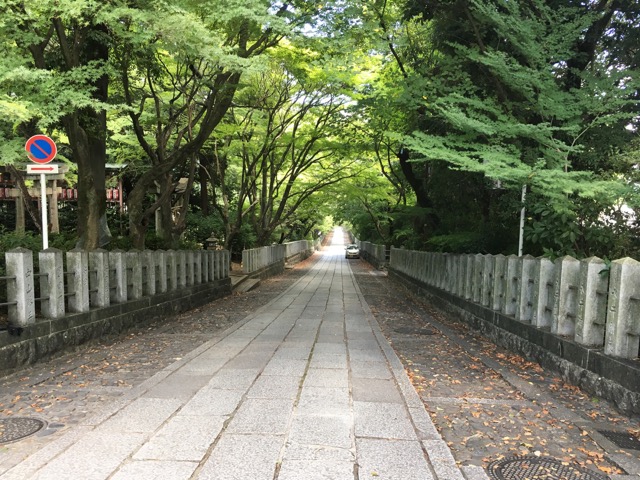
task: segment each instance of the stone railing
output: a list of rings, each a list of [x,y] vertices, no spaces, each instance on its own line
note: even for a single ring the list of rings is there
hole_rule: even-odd
[[[270,266],[282,264],[282,268],[284,268],[285,257],[286,253],[286,246],[282,244],[273,245],[243,250],[242,255],[242,269],[244,274],[251,274],[257,272]]]
[[[294,258],[300,258],[309,256],[315,249],[314,242],[306,240],[302,240],[298,241],[290,242],[284,244],[285,246],[285,261],[289,261]]]
[[[314,243],[306,240],[303,240],[267,246],[251,249],[243,250],[242,255],[242,267],[244,275],[260,274],[269,270],[268,275],[277,274],[279,271],[283,271],[286,262],[296,259],[306,258],[312,254],[315,248]]]
[[[101,250],[87,251],[76,249],[65,253],[53,248],[38,252],[39,271],[35,273],[33,253],[29,250],[18,248],[5,253],[7,292],[7,310],[9,322],[12,326],[25,326],[36,322],[36,304],[39,303],[40,316],[44,318],[60,318],[69,313],[80,313],[149,296],[176,291],[190,286],[215,282],[229,277],[229,252],[204,250],[188,251],[108,251]]]
[[[190,251],[90,251],[74,250],[64,253],[53,248],[39,252],[36,262],[31,251],[19,248],[5,253],[5,275],[1,278],[6,285],[7,297],[0,303],[5,309],[0,319],[8,318],[7,331],[0,331],[0,374],[7,373],[71,347],[75,347],[87,341],[117,334],[127,329],[139,327],[147,323],[204,305],[231,292],[229,252],[204,250]]]
[[[360,249],[360,253],[362,257],[377,268],[380,269],[385,268],[388,262],[387,253],[388,251],[386,245],[379,245],[364,241],[357,241]]]
[[[392,248],[388,269],[391,275],[423,294],[427,294],[439,304],[460,314],[462,318],[498,343],[563,374],[565,379],[614,402],[623,410],[640,413],[640,366],[638,362],[640,338],[640,263],[627,257],[608,264],[596,257],[580,260],[566,256],[552,261],[546,258],[472,254],[454,254],[414,251]]]
[[[603,347],[605,354],[630,359],[637,359],[639,351],[640,327],[640,263],[629,258],[612,261],[609,269],[603,260],[593,257],[580,261],[568,256],[552,261],[542,258],[495,255],[463,255],[422,252],[391,249],[391,267],[425,283],[497,311],[513,316],[517,320],[541,328],[547,328],[552,333],[570,338],[579,344],[592,347]]]

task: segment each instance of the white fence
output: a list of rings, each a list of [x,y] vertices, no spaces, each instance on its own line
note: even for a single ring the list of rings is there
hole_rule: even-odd
[[[594,257],[580,261],[568,256],[559,258],[553,262],[545,258],[472,254],[452,254],[414,251],[392,248],[390,262],[391,268],[425,284],[432,286],[539,328],[549,329],[552,333],[570,338],[579,344],[591,347],[603,347],[606,355],[633,360],[639,356],[640,332],[640,263],[630,258],[615,260],[609,266],[601,259]]]

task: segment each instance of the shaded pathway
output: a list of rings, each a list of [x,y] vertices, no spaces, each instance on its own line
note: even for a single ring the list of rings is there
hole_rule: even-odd
[[[359,291],[340,245],[325,251],[307,273],[274,300],[201,345],[113,401],[99,404],[100,411],[86,417],[70,415],[78,425],[52,433],[50,442],[41,436],[39,451],[3,474],[2,479],[104,479],[208,478],[225,479],[360,479],[369,478],[426,479],[463,479],[397,359],[381,333]],[[204,317],[216,311],[201,310]]]
[[[640,477],[620,474],[624,466],[628,473],[640,473],[637,452],[622,450],[593,433],[601,426],[638,431],[638,422],[566,385],[556,377],[478,337],[451,319],[406,295],[382,273],[360,260],[345,261],[343,248],[339,245],[277,277],[264,281],[256,291],[220,299],[207,306],[101,345],[94,345],[0,380],[0,416],[37,416],[49,422],[48,428],[29,438],[0,447],[0,478],[182,478],[355,479],[378,478],[470,480],[487,478],[480,467],[504,455],[532,453],[551,456],[622,480]],[[421,398],[410,387],[400,362],[383,339],[371,312],[394,347]],[[114,465],[110,449],[118,445],[119,464]],[[459,472],[442,435],[462,468]],[[30,454],[34,455],[9,473],[5,473]],[[251,458],[257,452],[271,452],[271,456]],[[424,413],[423,401],[432,419]]]

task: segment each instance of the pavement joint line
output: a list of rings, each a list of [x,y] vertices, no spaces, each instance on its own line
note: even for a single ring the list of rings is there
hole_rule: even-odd
[[[354,479],[359,479],[359,465],[357,453],[356,440],[355,410],[353,396],[353,372],[351,366],[351,358],[349,346],[349,337],[347,333],[347,318],[345,308],[344,288],[343,286],[342,293],[343,328],[343,341],[345,345],[347,360],[347,374],[349,394],[349,410],[354,420],[350,427],[351,448],[354,453],[355,462],[354,460],[353,473]]]
[[[453,468],[455,473],[460,475],[458,478],[447,478],[438,476],[438,472],[443,470],[441,465],[437,463],[435,464],[429,456],[422,439],[422,434],[417,425],[418,423],[414,415],[413,409],[417,407],[422,414],[423,410],[432,427],[433,423],[424,405],[409,379],[402,363],[384,335],[363,294],[356,280],[353,271],[349,265],[349,271],[354,284],[356,293],[368,324],[369,324],[379,346],[385,356],[388,365],[392,372],[396,384],[399,390],[403,400],[403,406],[407,413],[426,462],[429,469],[434,478],[440,480],[464,480],[454,460]],[[437,438],[435,441],[439,441],[446,445],[443,438],[437,431],[434,426],[433,430],[434,434]]]
[[[279,476],[280,471],[286,450],[290,433],[296,410],[297,410],[302,393],[303,386],[309,370],[323,321],[321,321],[318,325],[312,346],[309,354],[307,358],[304,372],[299,382],[297,394],[293,404],[293,408],[292,413],[287,423],[286,433],[284,434],[281,448],[276,462],[276,466],[274,470],[273,480],[277,480]],[[285,337],[286,338],[295,327],[295,321],[291,328]],[[282,347],[283,341],[275,352]]]
[[[211,444],[192,475],[192,478],[196,478],[206,465],[214,450],[221,440],[223,435],[227,430],[229,425],[235,417],[238,411],[248,398],[247,395],[251,388],[257,381],[268,364],[268,361],[244,392],[234,411],[224,420],[222,428],[215,439]],[[280,295],[262,307],[252,315],[242,320],[241,324],[238,328],[247,324],[258,316],[257,314],[263,312],[271,305],[296,286],[305,277],[302,277]],[[281,451],[276,462],[276,466],[273,479],[277,480],[277,476],[279,471],[278,465],[282,465],[281,464],[288,434],[285,434]],[[298,394],[293,406],[294,412],[301,394],[303,382],[309,367],[312,355],[307,358],[307,364],[305,370],[305,376],[302,377],[298,389]],[[292,324],[284,338],[277,349],[271,353],[271,359],[282,346],[297,324],[297,320]],[[260,335],[258,334],[238,353],[234,357],[243,352]],[[270,321],[261,331],[263,332],[281,316],[279,315]],[[233,435],[251,435],[248,433],[237,433]],[[316,332],[316,339],[319,333],[319,325]],[[289,420],[289,424],[293,420],[293,413]],[[315,341],[312,349],[315,347]],[[286,310],[286,306],[282,311]]]

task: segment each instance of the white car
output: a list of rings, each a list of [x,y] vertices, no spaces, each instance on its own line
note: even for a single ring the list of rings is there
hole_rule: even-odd
[[[355,244],[351,244],[346,247],[345,258],[349,259],[350,258],[359,258],[360,256],[359,247]]]

